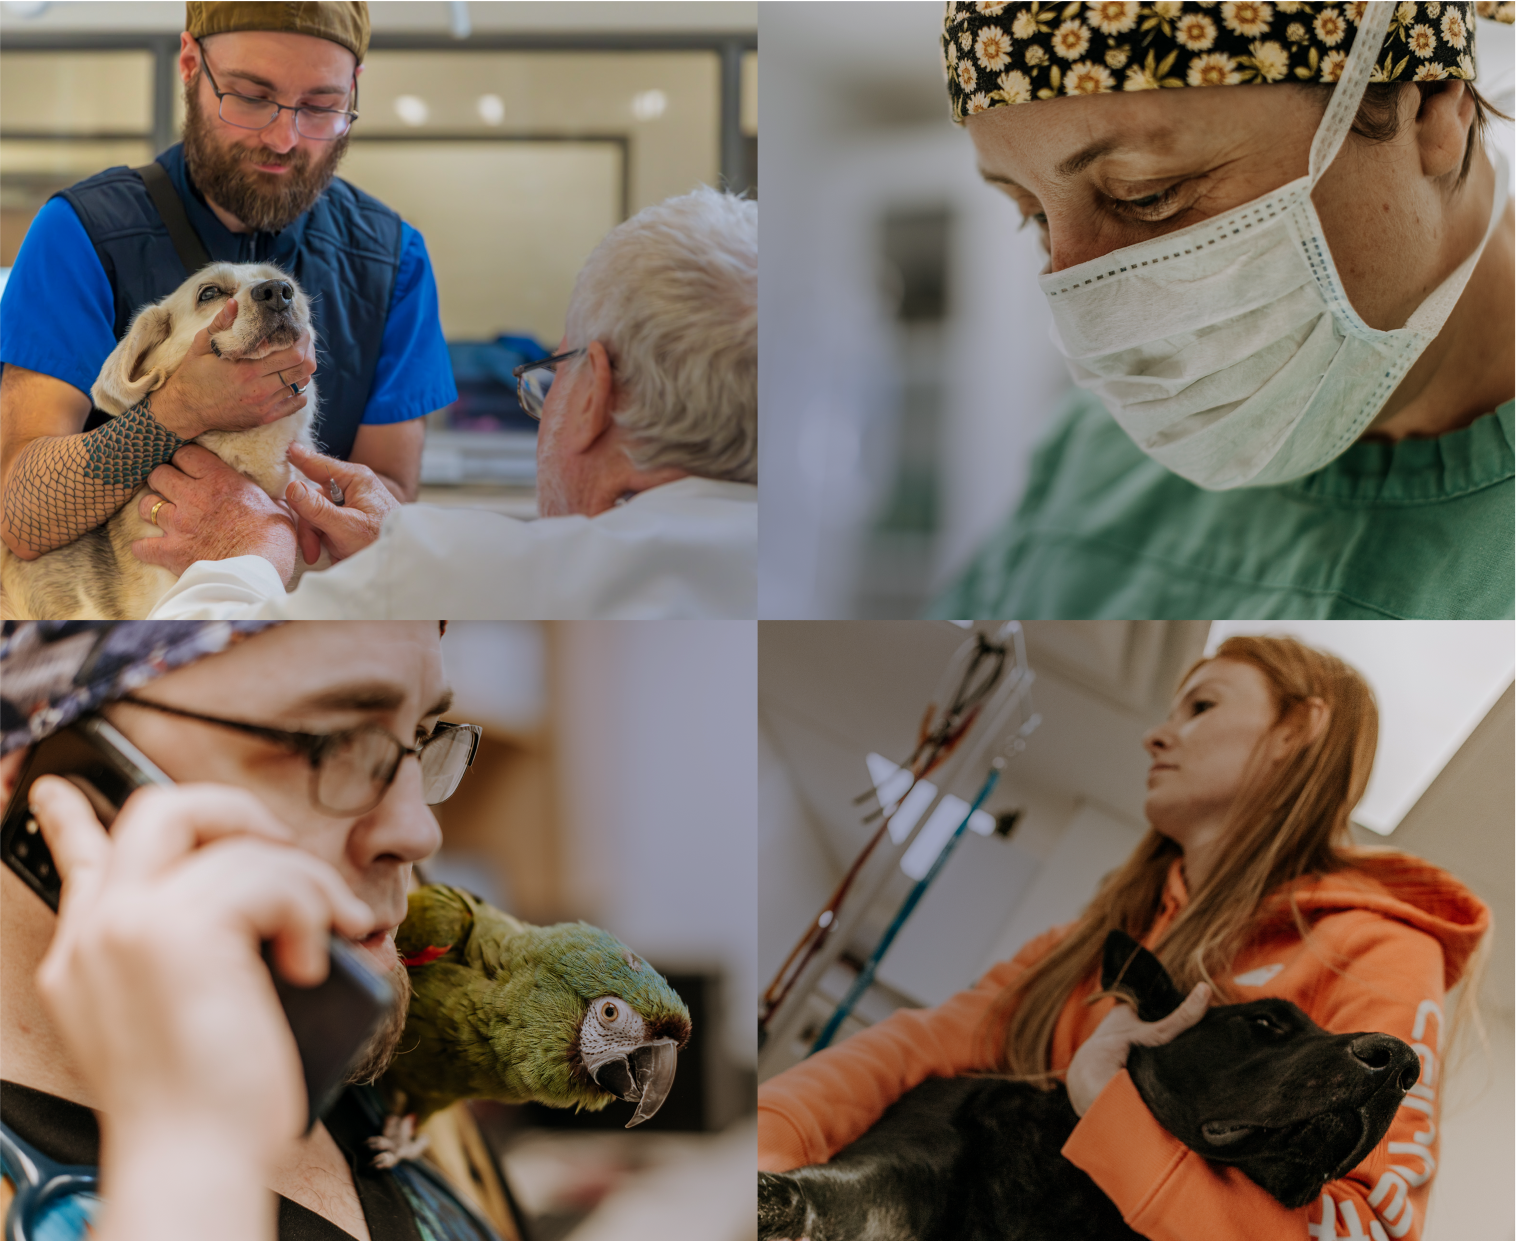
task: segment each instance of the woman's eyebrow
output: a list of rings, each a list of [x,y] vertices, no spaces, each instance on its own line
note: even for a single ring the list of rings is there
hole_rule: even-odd
[[[1097,160],[1116,151],[1131,148],[1134,144],[1130,136],[1112,136],[1097,140],[1060,162],[1055,168],[1056,174],[1065,179],[1075,176]],[[980,167],[979,174],[988,183],[1006,186],[1027,192],[1023,186],[1009,178]],[[1161,137],[1161,134],[1146,134],[1145,138]]]

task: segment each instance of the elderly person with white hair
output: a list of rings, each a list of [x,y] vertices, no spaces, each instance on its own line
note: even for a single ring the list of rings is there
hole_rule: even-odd
[[[751,617],[756,615],[757,467],[757,204],[704,188],[645,210],[612,231],[592,253],[574,285],[564,338],[554,356],[518,370],[524,407],[541,419],[537,451],[539,520],[527,522],[484,511],[398,504],[369,469],[293,448],[290,457],[312,483],[291,483],[284,508],[208,452],[192,444],[150,474],[143,506],[158,505],[163,537],[140,540],[132,549],[142,559],[182,575],[152,614],[155,618],[418,618]],[[300,554],[312,564],[324,546],[336,563],[285,593]],[[343,493],[340,506],[326,497],[333,482]]]

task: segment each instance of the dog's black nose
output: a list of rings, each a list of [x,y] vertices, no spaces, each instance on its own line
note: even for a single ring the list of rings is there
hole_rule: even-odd
[[[286,309],[293,300],[293,288],[288,282],[281,280],[267,280],[254,285],[250,291],[250,295],[255,302],[269,303],[271,309],[278,310]]]
[[[1401,1088],[1409,1089],[1419,1077],[1419,1061],[1413,1057],[1408,1064],[1402,1052],[1408,1053],[1409,1049],[1399,1040],[1385,1034],[1365,1034],[1355,1039],[1350,1045],[1349,1050],[1358,1061],[1371,1071],[1378,1072],[1394,1067],[1398,1068]]]

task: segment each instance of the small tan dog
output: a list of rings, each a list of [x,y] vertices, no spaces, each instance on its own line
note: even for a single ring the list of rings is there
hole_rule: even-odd
[[[231,326],[212,337],[212,348],[227,359],[256,359],[290,345],[311,327],[309,300],[290,277],[273,265],[216,263],[202,268],[168,297],[137,312],[127,333],[106,360],[90,393],[96,407],[117,416],[163,385],[184,361],[196,334],[210,324],[231,296],[238,302],[237,317]],[[0,580],[7,619],[127,619],[144,617],[178,579],[169,570],[139,561],[130,550],[134,539],[162,536],[160,530],[139,515],[138,502],[143,486],[107,522],[73,542],[27,562],[0,546]],[[318,401],[314,381],[309,382],[306,405],[293,415],[253,429],[205,432],[195,439],[280,501],[295,471],[285,456],[292,441],[314,449],[311,427]]]

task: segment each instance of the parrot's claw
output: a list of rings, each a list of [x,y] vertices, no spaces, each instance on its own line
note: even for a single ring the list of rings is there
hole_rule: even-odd
[[[391,1115],[386,1117],[382,1136],[374,1136],[367,1139],[367,1145],[378,1152],[371,1161],[373,1167],[381,1169],[391,1169],[403,1160],[413,1160],[418,1158],[429,1148],[429,1135],[415,1133],[415,1115]]]

